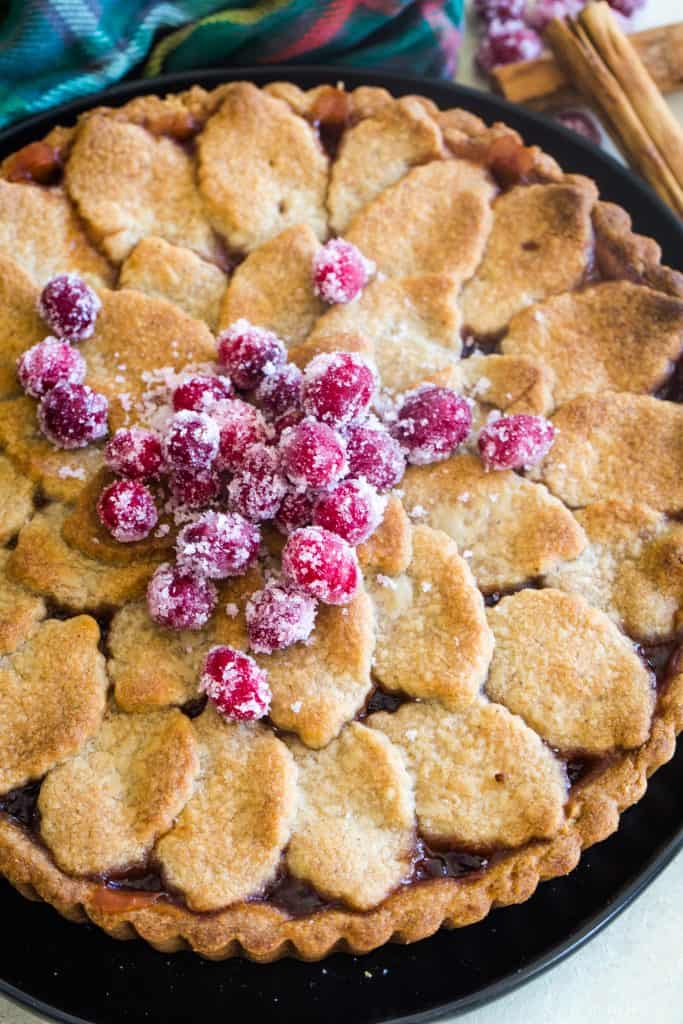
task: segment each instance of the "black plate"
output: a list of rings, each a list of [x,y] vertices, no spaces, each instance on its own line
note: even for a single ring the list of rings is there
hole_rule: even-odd
[[[286,1021],[367,1024],[429,1020],[488,1002],[540,973],[580,946],[620,912],[648,885],[683,845],[683,749],[680,745],[675,760],[655,774],[641,803],[624,814],[618,834],[587,852],[571,876],[541,885],[534,897],[520,906],[492,912],[481,924],[437,935],[413,946],[387,946],[363,958],[335,955],[317,965],[288,960],[266,966],[235,960],[212,964],[186,952],[164,957],[141,942],[117,943],[92,927],[65,923],[50,906],[28,903],[4,882],[0,883],[0,919],[12,923],[12,942],[2,950],[0,992],[57,1021],[127,1024],[131,1022],[248,1019],[264,1024]],[[304,87],[344,79],[350,87],[362,84],[384,85],[397,94],[420,91],[443,107],[460,105],[490,121],[503,119],[532,143],[540,144],[568,170],[593,176],[603,197],[623,205],[632,215],[635,228],[658,239],[668,263],[680,269],[683,235],[680,223],[645,185],[595,147],[553,123],[475,90],[444,83],[329,68],[264,68],[182,74],[128,84],[36,117],[0,135],[0,156],[4,156],[97,103],[120,104],[136,94],[180,90],[195,82],[209,87],[232,78],[248,78],[260,82],[286,78]]]

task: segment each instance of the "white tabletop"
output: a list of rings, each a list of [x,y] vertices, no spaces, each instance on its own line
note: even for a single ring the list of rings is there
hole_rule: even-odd
[[[603,1024],[681,1024],[683,1017],[683,856],[679,856],[634,904],[580,951],[534,981],[491,1005],[458,1018],[463,1024],[583,1024],[589,1021],[598,1021]],[[646,11],[639,15],[635,25],[640,28],[677,21],[683,16],[682,0],[650,0]],[[476,44],[471,28],[465,32],[457,81],[481,87],[485,85],[474,69],[472,57]],[[36,1017],[0,997],[0,1024],[35,1024]],[[671,105],[683,123],[683,91],[669,98]]]

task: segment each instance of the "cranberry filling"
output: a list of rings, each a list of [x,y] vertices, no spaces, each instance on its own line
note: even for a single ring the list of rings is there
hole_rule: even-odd
[[[490,855],[485,856],[481,854],[462,850],[437,850],[431,847],[425,840],[418,839],[418,854],[415,864],[413,877],[410,881],[417,882],[443,878],[461,878],[468,875],[485,870],[489,863]]]
[[[29,829],[36,829],[39,816],[37,805],[41,784],[39,780],[13,790],[0,797],[0,812],[7,815],[16,822]]]

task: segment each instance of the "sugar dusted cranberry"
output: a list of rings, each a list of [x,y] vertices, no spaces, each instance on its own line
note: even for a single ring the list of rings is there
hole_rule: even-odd
[[[230,508],[251,520],[259,521],[273,518],[277,511],[287,490],[287,483],[280,469],[278,451],[261,443],[248,448],[239,470],[228,485],[228,499]]]
[[[34,397],[39,398],[60,382],[79,384],[85,379],[86,371],[85,361],[79,352],[68,342],[51,337],[47,338],[25,351],[20,357],[17,363],[17,373],[19,381],[26,393]]]
[[[158,514],[153,495],[144,484],[137,480],[117,480],[102,490],[96,509],[101,522],[117,541],[124,543],[139,541],[147,537],[158,522]]]
[[[255,326],[245,319],[240,319],[218,336],[218,357],[220,362],[226,369],[235,386],[243,390],[250,390],[256,387],[264,377],[286,361],[286,350],[284,344],[273,332]]]
[[[475,12],[479,18],[486,22],[490,22],[496,19],[502,21],[506,21],[514,19],[522,19],[525,13],[526,5],[526,0],[475,0],[473,5]]]
[[[218,404],[213,414],[220,433],[219,453],[217,463],[220,469],[238,470],[247,450],[254,444],[267,441],[268,429],[262,414],[253,406],[239,399],[231,399]]]
[[[315,498],[307,492],[292,489],[288,491],[282,501],[275,517],[275,524],[281,533],[286,535],[301,527],[311,525]]]
[[[272,418],[276,418],[299,406],[301,398],[302,374],[299,368],[293,363],[287,363],[274,369],[262,379],[255,392],[255,397],[259,405],[266,415]]]
[[[238,514],[207,511],[185,526],[178,535],[176,546],[178,564],[183,570],[218,579],[244,574],[256,560],[260,541],[260,533],[257,527]]]
[[[148,609],[152,619],[159,624],[168,628],[194,630],[202,628],[209,619],[216,606],[218,598],[216,589],[211,581],[201,576],[184,571],[179,566],[165,563],[157,568],[148,585],[147,596]]]
[[[208,412],[215,406],[217,402],[231,397],[234,392],[229,378],[205,375],[191,375],[173,391],[172,401],[174,410],[179,411],[183,409],[200,412]]]
[[[381,523],[386,505],[386,498],[379,495],[373,486],[364,480],[345,480],[319,497],[315,505],[313,515],[313,523],[341,537],[352,545],[357,545],[366,541]]]
[[[105,460],[110,469],[117,474],[133,479],[154,479],[159,477],[162,468],[163,460],[160,438],[153,431],[138,427],[119,429],[108,442],[105,448]]]
[[[188,410],[182,410],[175,413],[170,422],[164,440],[164,455],[167,462],[174,470],[207,470],[212,466],[219,449],[219,427],[207,414]]]
[[[282,468],[288,479],[299,488],[322,488],[332,485],[346,474],[348,468],[345,442],[341,435],[326,424],[307,417],[297,425],[285,429],[280,439],[279,448]]]
[[[317,251],[313,263],[314,292],[324,301],[331,304],[348,303],[358,296],[375,270],[374,264],[365,258],[356,246],[340,237],[330,240]]]
[[[377,374],[365,358],[356,353],[346,352],[320,353],[312,359],[305,368],[303,385],[302,406],[306,414],[333,425],[347,424],[362,417],[367,411],[377,386]]]
[[[227,646],[218,646],[211,649],[206,659],[203,673],[200,680],[200,690],[205,693],[221,715],[232,721],[255,721],[267,715],[270,708],[271,694],[266,672],[248,655]]]
[[[398,411],[396,420],[392,427],[392,434],[405,450],[408,462],[419,465],[429,464],[447,458],[467,437],[471,429],[472,415],[468,402],[449,388],[426,384],[408,393]]]
[[[503,21],[493,20],[488,27],[488,33],[482,40],[476,54],[476,60],[482,70],[486,72],[497,66],[515,62],[535,59],[541,54],[543,47],[542,39],[538,32],[518,20]]]
[[[523,414],[497,418],[481,430],[478,440],[479,451],[486,466],[491,469],[513,469],[534,466],[542,460],[553,444],[555,431],[552,423],[543,417]]]
[[[298,642],[306,640],[310,635],[314,627],[317,609],[317,601],[312,596],[283,585],[272,583],[251,597],[246,608],[246,618],[250,647],[255,653],[269,654],[276,650],[287,648]]]
[[[217,500],[221,492],[222,484],[221,477],[214,469],[209,470],[177,470],[170,476],[169,487],[173,503],[177,507],[192,509],[198,509],[205,508]]]
[[[551,20],[568,16],[576,16],[584,6],[586,0],[536,0],[525,18],[526,23],[539,32],[543,32]],[[513,18],[518,18],[522,15],[512,15]],[[500,20],[504,21],[508,19],[501,16]]]
[[[101,302],[97,294],[80,278],[73,274],[64,274],[51,279],[44,287],[40,295],[38,307],[39,315],[48,323],[54,334],[61,338],[77,341],[90,337],[93,333],[97,317],[101,307]]]
[[[310,526],[295,531],[289,536],[282,554],[282,568],[285,580],[326,604],[341,605],[350,603],[358,588],[361,577],[355,550],[339,536],[318,526]]]
[[[403,477],[406,466],[406,461],[399,443],[384,429],[359,423],[348,428],[346,432],[347,449],[350,475],[357,478],[362,478],[382,492],[397,485]]]
[[[107,431],[108,402],[106,397],[86,385],[61,382],[45,394],[41,400],[38,410],[38,419],[41,430],[45,437],[55,445],[64,449],[73,449],[83,447],[103,437]]]
[[[601,143],[601,132],[597,123],[593,117],[584,111],[576,110],[569,110],[554,114],[554,119],[566,127],[597,145]]]

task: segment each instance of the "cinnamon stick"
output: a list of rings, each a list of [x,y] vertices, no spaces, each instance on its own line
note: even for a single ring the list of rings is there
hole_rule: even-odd
[[[650,183],[654,189],[679,215],[683,217],[683,181],[679,180],[664,154],[668,154],[668,147],[661,152],[616,76],[612,72],[586,30],[583,23],[568,17],[564,20],[555,19],[547,26],[546,36],[560,64],[585,98],[603,114],[608,129],[628,159]]]
[[[566,99],[570,94],[570,83],[560,65],[552,53],[544,53],[536,60],[511,63],[493,69],[492,74],[500,91],[506,99],[520,103],[536,100],[535,106],[555,105],[561,92]],[[683,86],[683,22],[649,29],[630,35],[629,40],[659,89],[664,93],[669,93]]]

